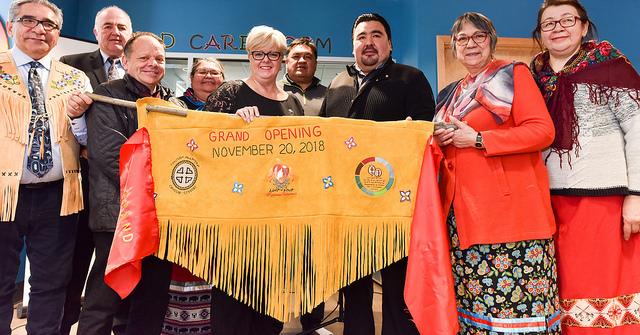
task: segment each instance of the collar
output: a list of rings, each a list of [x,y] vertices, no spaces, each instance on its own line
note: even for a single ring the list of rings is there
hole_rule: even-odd
[[[107,63],[107,59],[111,57],[107,55],[107,54],[100,49],[99,50],[99,51],[101,55],[103,62],[103,64],[105,64]],[[116,58],[121,61],[118,63],[122,64],[122,57],[118,57],[120,58]]]
[[[202,110],[205,104],[205,102],[201,101],[196,97],[194,92],[192,88],[190,87],[188,88],[187,88],[184,94],[184,98],[188,100],[190,102],[197,107],[196,110]]]
[[[289,73],[285,73],[284,80],[285,78],[285,83],[290,85],[293,86],[301,87],[301,86],[292,80],[288,74]],[[307,90],[314,87],[318,86],[321,80],[318,78],[314,76],[314,77],[312,80],[312,82],[307,89]]]
[[[171,95],[170,90],[162,86],[160,83],[156,84],[156,88],[155,92],[151,92],[147,86],[137,80],[127,73],[126,73],[123,79],[128,82],[128,86],[137,94],[143,97],[152,97],[159,98],[165,100],[167,100],[164,98]]]
[[[357,62],[351,65],[347,65],[347,71],[350,76],[356,79],[359,85],[362,85],[370,79],[375,77],[387,67],[394,63],[392,59],[389,58],[383,62],[378,65],[375,69],[366,74],[358,67]]]
[[[365,78],[370,74],[374,72],[379,69],[383,68],[386,64],[388,60],[388,59],[381,63],[374,69],[367,74],[364,73],[359,67],[357,63],[354,63],[353,66],[354,69],[360,78]]]
[[[30,62],[35,61],[39,62],[48,72],[51,68],[51,56],[48,54],[44,57],[38,60],[35,60],[26,54],[21,50],[15,46],[11,50],[12,56],[17,67],[25,66],[26,64],[28,67]]]

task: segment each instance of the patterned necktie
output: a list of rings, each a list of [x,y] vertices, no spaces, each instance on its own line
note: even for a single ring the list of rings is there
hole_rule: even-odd
[[[117,68],[117,64],[119,64],[120,60],[118,59],[113,60],[110,56],[107,60],[110,64],[108,71],[108,81],[119,79],[119,74]]]
[[[27,160],[27,169],[39,178],[42,178],[53,166],[50,131],[48,116],[45,111],[43,90],[42,81],[39,74],[36,70],[40,64],[37,61],[30,62],[31,67],[29,73],[29,84],[31,88],[30,93],[32,108],[31,120],[29,126],[29,132],[31,135],[31,141],[29,153]]]

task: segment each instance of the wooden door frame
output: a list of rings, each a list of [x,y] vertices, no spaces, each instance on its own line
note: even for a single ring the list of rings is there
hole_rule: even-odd
[[[514,59],[522,61],[528,65],[531,59],[540,49],[532,38],[519,38],[499,37],[496,46],[495,54],[505,53],[512,54],[521,54],[523,55]],[[451,37],[447,35],[436,35],[437,49],[437,69],[438,91],[442,89],[452,82],[461,78],[449,78],[452,76],[447,76],[446,69],[446,65],[447,59],[452,59],[451,50]]]

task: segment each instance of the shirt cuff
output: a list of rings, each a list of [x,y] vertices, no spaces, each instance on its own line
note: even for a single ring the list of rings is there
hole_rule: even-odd
[[[80,117],[72,119],[67,116],[70,121],[72,131],[78,142],[82,145],[86,145],[87,139],[87,129],[85,115],[84,113]]]

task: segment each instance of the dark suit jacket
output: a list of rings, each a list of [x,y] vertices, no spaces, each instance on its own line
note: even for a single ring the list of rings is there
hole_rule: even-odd
[[[403,120],[409,115],[415,120],[432,120],[435,112],[435,103],[430,84],[422,72],[416,68],[396,63],[389,59],[383,68],[371,72],[371,77],[358,91],[357,75],[353,66],[347,66],[347,70],[341,73],[332,81],[327,90],[321,110],[321,116],[342,117],[380,121],[388,121]]]
[[[94,89],[102,83],[107,81],[107,75],[102,57],[99,49],[93,52],[62,56],[60,59],[61,62],[72,66],[83,71],[89,77],[92,88]]]

